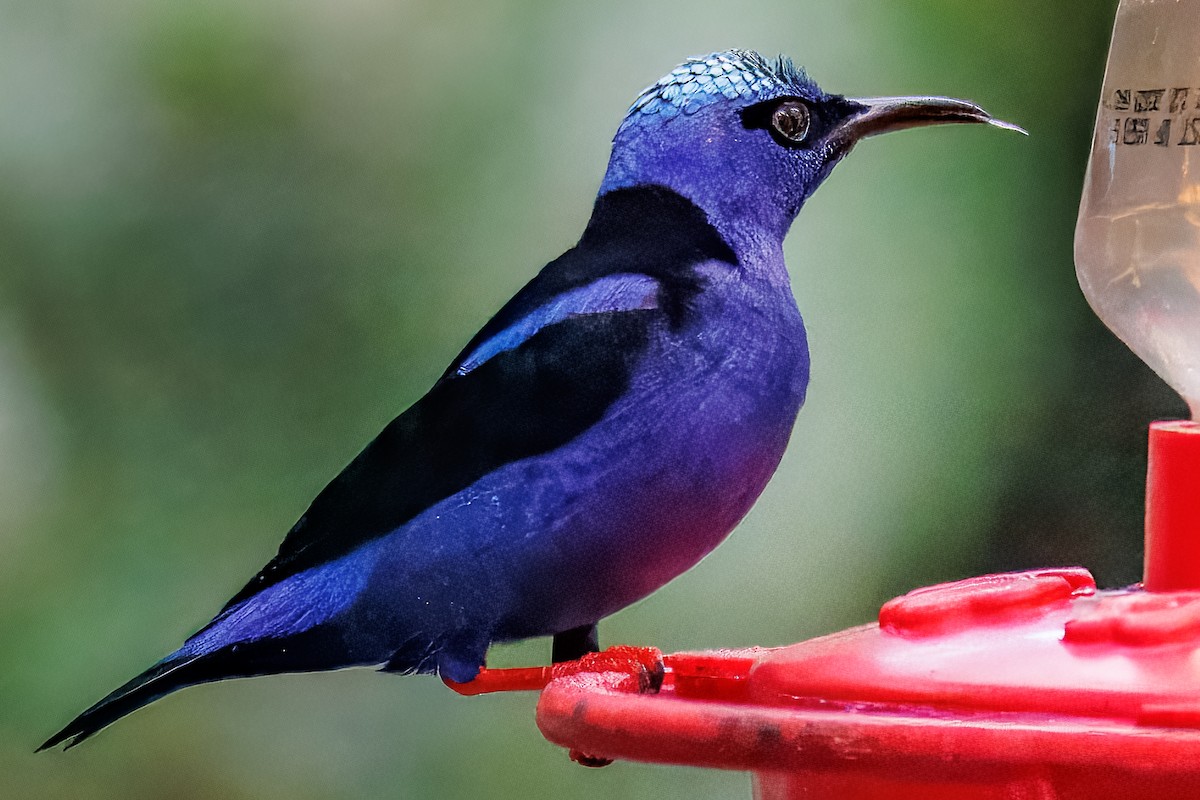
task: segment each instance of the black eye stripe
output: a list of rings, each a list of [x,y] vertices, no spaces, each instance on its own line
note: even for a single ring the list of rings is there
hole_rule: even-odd
[[[819,144],[830,131],[844,120],[863,111],[862,105],[838,95],[827,95],[814,99],[790,95],[757,103],[743,108],[740,113],[743,127],[749,130],[766,130],[776,143],[788,149],[808,149]],[[790,103],[800,104],[808,111],[808,128],[806,136],[800,141],[791,140],[780,133],[771,122],[776,110]]]
[[[806,100],[795,97],[782,97],[746,107],[742,112],[742,124],[747,129],[762,129],[768,131],[777,144],[790,148],[804,148],[820,137],[821,117],[819,110]]]

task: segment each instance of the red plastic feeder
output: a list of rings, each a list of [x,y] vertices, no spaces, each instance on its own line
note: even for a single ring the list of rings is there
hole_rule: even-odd
[[[883,605],[878,622],[783,648],[660,655],[650,648],[618,648],[577,664],[523,672],[529,688],[546,682],[537,710],[537,722],[546,739],[570,749],[576,760],[597,766],[616,758],[753,772],[759,798],[1138,798],[1200,798],[1200,424],[1172,422],[1151,426],[1144,587],[1099,592],[1085,568],[1065,568],[992,575],[917,590]]]

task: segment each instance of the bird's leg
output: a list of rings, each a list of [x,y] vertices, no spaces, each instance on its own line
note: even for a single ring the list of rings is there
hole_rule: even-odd
[[[628,679],[615,686],[623,691],[658,692],[662,685],[667,671],[664,657],[657,648],[618,645],[601,652],[598,645],[597,625],[592,623],[554,635],[553,666],[517,668],[480,669],[475,677],[467,682],[458,682],[442,672],[442,680],[449,688],[462,695],[474,695],[505,691],[541,691],[552,679],[586,673],[599,672],[625,674]]]
[[[465,678],[470,669],[454,670],[465,665],[457,663],[443,651],[439,656],[439,671],[445,684],[459,694],[472,695],[504,691],[541,690],[552,677],[552,667],[506,668],[488,669],[481,657],[478,672],[471,677]],[[594,623],[555,634],[553,638],[552,659],[555,664],[576,661],[591,653],[599,653],[598,626]]]
[[[465,681],[456,680],[452,673],[444,669],[439,669],[444,683],[459,694],[472,695],[503,691],[540,690],[552,678],[552,668],[545,667],[488,669],[485,665],[471,678]],[[598,626],[594,623],[554,634],[551,657],[555,664],[576,661],[591,653],[599,653]]]
[[[473,681],[481,671],[485,670],[486,656],[490,641],[489,634],[478,631],[464,631],[442,642],[436,656],[438,674],[450,682],[464,684]]]
[[[595,653],[600,651],[598,636],[598,623],[591,623],[558,633],[553,636],[552,651],[552,663],[560,663],[577,660],[590,653]]]

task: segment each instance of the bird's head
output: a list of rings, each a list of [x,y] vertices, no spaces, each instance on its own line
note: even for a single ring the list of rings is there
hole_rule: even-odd
[[[1011,128],[972,103],[942,97],[905,97],[853,99],[824,92],[786,57],[770,62],[752,51],[730,50],[688,60],[639,95],[615,136],[612,155],[600,192],[641,185],[661,185],[678,192],[700,207],[727,238],[779,244],[805,201],[853,146],[864,137],[906,128],[944,123],[987,123]]]

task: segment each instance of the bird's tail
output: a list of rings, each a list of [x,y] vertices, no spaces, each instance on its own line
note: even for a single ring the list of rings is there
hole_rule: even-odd
[[[38,752],[66,742],[65,750],[71,748],[120,718],[178,689],[217,679],[222,676],[214,675],[205,655],[195,654],[182,654],[178,652],[167,657],[111,693],[82,713],[38,748]]]
[[[174,691],[199,684],[229,679],[290,672],[307,672],[380,663],[388,658],[370,649],[361,652],[348,648],[342,630],[335,626],[318,625],[291,636],[252,639],[242,638],[243,629],[225,630],[219,627],[227,617],[219,616],[215,621],[187,640],[181,648],[117,689],[88,709],[39,747],[38,752],[65,743],[67,750],[120,718]]]

